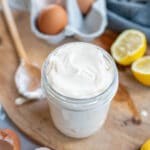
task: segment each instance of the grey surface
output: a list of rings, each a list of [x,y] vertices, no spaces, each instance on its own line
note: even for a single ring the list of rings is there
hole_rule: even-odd
[[[21,148],[22,146],[21,150],[35,150],[35,148],[39,147],[38,145],[31,141],[24,135],[20,132],[12,122],[2,110],[0,105],[0,128],[7,128],[11,129],[17,133],[20,139],[21,143]]]
[[[146,35],[148,39],[149,43],[150,41],[150,0],[107,0],[107,9],[109,28],[110,28],[117,31],[121,31],[125,29],[132,28],[137,29],[143,31]]]

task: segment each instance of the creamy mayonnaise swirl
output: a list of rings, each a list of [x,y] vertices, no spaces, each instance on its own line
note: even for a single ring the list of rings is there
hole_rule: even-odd
[[[49,58],[49,63],[47,71],[48,81],[52,88],[59,93],[63,95],[68,97],[80,99],[83,98],[89,98],[97,95],[103,92],[111,83],[113,79],[113,70],[111,65],[105,57],[104,58],[103,50],[96,46],[92,44],[85,43],[79,42],[75,42],[73,43],[67,44],[60,47],[55,51],[53,52]]]

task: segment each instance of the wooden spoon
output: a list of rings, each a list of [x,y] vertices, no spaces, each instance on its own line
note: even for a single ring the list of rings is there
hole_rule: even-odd
[[[9,30],[13,41],[16,49],[16,53],[17,52],[20,59],[20,67],[24,67],[22,68],[25,69],[30,79],[30,84],[28,85],[28,89],[29,91],[33,91],[40,87],[41,73],[40,69],[36,66],[30,62],[28,58],[22,43],[20,39],[19,34],[17,30],[15,22],[11,13],[11,11],[8,5],[8,1],[6,0],[1,0],[1,3],[5,19]],[[24,93],[20,93],[23,94],[24,96]],[[25,84],[24,82],[23,84]]]

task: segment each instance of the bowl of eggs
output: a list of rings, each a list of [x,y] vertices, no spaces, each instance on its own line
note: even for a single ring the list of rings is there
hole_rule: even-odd
[[[45,40],[49,43],[52,44],[56,44],[63,40],[64,38],[68,37],[73,36],[83,41],[88,41],[93,39],[97,37],[103,33],[107,25],[106,9],[105,4],[105,0],[67,0],[63,1],[59,0],[60,1],[45,0],[41,1],[37,0],[31,0],[31,18],[30,16],[31,22],[31,28],[34,34],[39,38]]]

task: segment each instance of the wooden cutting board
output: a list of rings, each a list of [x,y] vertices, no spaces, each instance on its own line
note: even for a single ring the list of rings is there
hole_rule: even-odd
[[[146,139],[150,137],[150,108],[149,110],[150,102],[150,88],[143,86],[136,81],[131,74],[130,69],[126,68],[120,69],[119,73],[120,77],[120,82],[125,86],[122,88],[120,88],[118,93],[115,99],[120,101],[113,101],[109,112],[108,118],[103,128],[96,133],[92,136],[88,138],[80,140],[69,138],[65,136],[55,129],[51,120],[49,113],[48,105],[46,100],[37,101],[33,101],[25,104],[21,106],[16,106],[14,103],[15,100],[19,95],[16,89],[14,81],[14,74],[17,68],[19,62],[14,49],[12,42],[10,38],[1,14],[0,15],[0,102],[3,106],[11,120],[15,123],[18,128],[30,138],[42,145],[50,147],[56,150],[113,150],[138,150],[140,146]],[[31,60],[37,64],[41,65],[46,56],[58,45],[49,45],[45,42],[38,39],[34,36],[30,30],[29,18],[29,14],[21,12],[15,13],[15,17],[18,28],[24,45]],[[146,117],[142,116],[142,123],[138,125],[132,122],[132,114],[129,110],[126,100],[130,99],[129,94],[134,101],[140,113],[141,112],[145,111],[149,114]],[[99,45],[108,50],[111,44],[115,38],[116,34],[108,30],[104,34],[101,38],[97,38],[93,43]],[[76,41],[70,38],[62,42],[65,43],[71,41]]]

